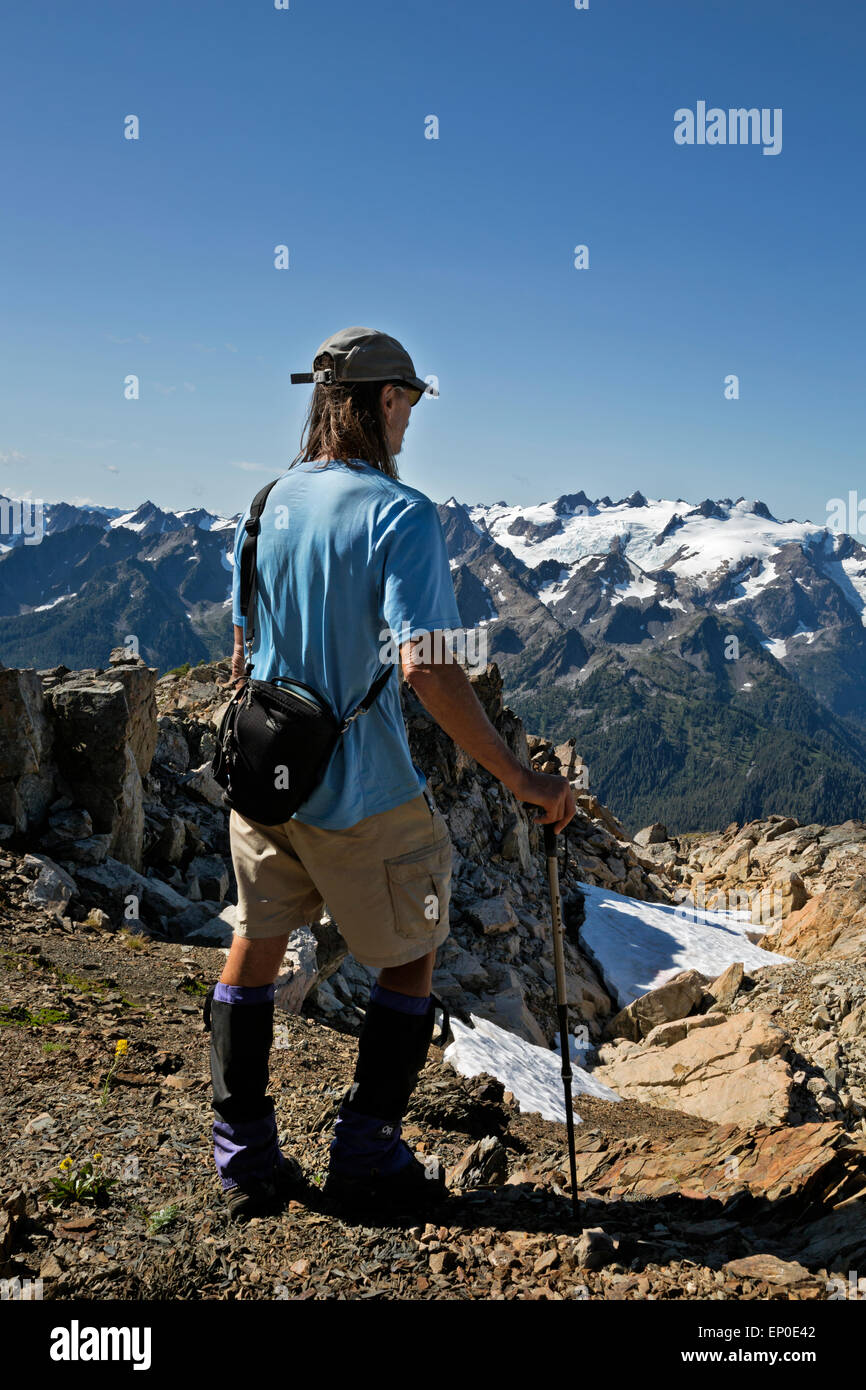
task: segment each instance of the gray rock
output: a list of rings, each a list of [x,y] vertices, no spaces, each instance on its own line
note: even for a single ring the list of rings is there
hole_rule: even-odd
[[[54,912],[62,914],[71,899],[77,892],[77,884],[70,874],[46,856],[39,854],[27,854],[24,860],[25,867],[38,868],[37,876],[27,895],[30,902]]]
[[[577,1242],[575,1249],[575,1258],[577,1266],[589,1270],[598,1270],[616,1260],[616,1250],[613,1238],[600,1228],[585,1228]]]
[[[42,822],[55,794],[56,771],[52,757],[53,733],[44,705],[42,683],[36,671],[0,668],[0,820],[13,826],[16,832],[24,833]]]
[[[62,858],[66,861],[83,865],[94,865],[102,863],[108,855],[110,846],[111,836],[107,834],[90,835],[87,839],[64,843],[62,847]]]
[[[299,1013],[306,997],[316,985],[319,975],[316,938],[309,926],[305,926],[290,935],[286,951],[276,983],[275,1004],[279,1009],[292,1013]]]
[[[634,836],[634,843],[643,846],[655,845],[667,842],[669,838],[666,827],[661,823],[657,822],[640,829]]]
[[[488,1186],[504,1182],[507,1175],[507,1153],[500,1140],[496,1136],[488,1135],[470,1146],[449,1175],[449,1186],[459,1190],[471,1188]]]
[[[512,988],[499,992],[495,997],[485,996],[476,1012],[501,1027],[541,1047],[548,1047],[548,1039],[527,1003],[521,988]]]
[[[183,788],[192,795],[212,806],[219,807],[224,807],[224,792],[213,776],[210,763],[206,762],[186,775],[182,780]]]
[[[465,912],[466,917],[480,927],[486,935],[496,934],[513,930],[517,925],[517,919],[509,898],[503,894],[487,898],[477,898],[466,905]]]
[[[532,854],[529,842],[529,829],[525,816],[515,815],[508,822],[503,834],[501,846],[501,853],[504,860],[511,862],[519,862],[522,873],[528,873],[533,863]]]
[[[189,769],[190,755],[181,720],[175,716],[163,715],[158,720],[158,735],[154,755],[156,763],[165,765],[174,771],[182,773]]]
[[[198,880],[201,897],[207,900],[222,902],[227,895],[229,884],[229,873],[223,860],[218,856],[196,856],[187,867],[187,873]]]

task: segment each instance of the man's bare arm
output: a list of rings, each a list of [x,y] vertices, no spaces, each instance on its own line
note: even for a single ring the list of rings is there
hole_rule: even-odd
[[[576,808],[572,790],[566,778],[533,772],[518,760],[490,722],[465,673],[448,651],[441,633],[427,634],[425,640],[408,641],[400,647],[403,675],[429,713],[454,742],[501,782],[521,801],[542,807],[544,813],[537,818],[540,824],[552,824],[558,833],[573,818]]]
[[[245,666],[244,633],[243,626],[233,625],[234,639],[234,647],[232,657],[231,681],[236,685],[243,680]]]

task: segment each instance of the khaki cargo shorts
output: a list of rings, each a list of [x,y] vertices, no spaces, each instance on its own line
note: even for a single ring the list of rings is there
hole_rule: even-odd
[[[282,935],[320,918],[325,904],[354,958],[371,969],[403,965],[439,946],[448,937],[452,855],[448,826],[426,787],[418,796],[390,810],[372,815],[345,829],[323,829],[292,819],[282,825],[264,826],[230,811],[230,844],[238,887],[237,937],[261,939]]]

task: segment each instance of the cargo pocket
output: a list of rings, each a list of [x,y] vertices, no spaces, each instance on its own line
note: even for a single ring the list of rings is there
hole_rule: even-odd
[[[447,921],[451,884],[452,850],[450,838],[446,836],[430,846],[384,861],[394,914],[395,930],[400,936],[413,941],[423,941],[433,936],[441,924]]]

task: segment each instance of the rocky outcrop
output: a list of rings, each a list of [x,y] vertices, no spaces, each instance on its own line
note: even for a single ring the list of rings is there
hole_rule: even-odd
[[[624,1098],[684,1111],[720,1123],[734,1123],[746,1129],[757,1124],[781,1124],[788,1115],[792,1078],[784,1056],[791,1043],[786,1033],[769,1016],[744,1012],[726,1020],[720,1017],[717,1026],[690,1029],[682,1039],[667,1046],[641,1047],[622,1040],[599,1049],[604,1064],[592,1074]]]
[[[660,1025],[685,1018],[700,1002],[709,981],[696,970],[687,970],[680,973],[659,987],[644,994],[618,1013],[608,1024],[606,1035],[612,1038],[620,1037],[635,1042],[647,1036]]]
[[[41,843],[61,860],[96,863],[110,853],[136,868],[141,868],[144,832],[143,777],[147,775],[156,741],[155,671],[118,648],[110,670],[73,673],[62,667],[47,672],[0,670],[0,727],[3,749],[0,755],[0,815],[18,835],[41,835]]]
[[[766,949],[804,960],[861,956],[866,946],[866,822],[852,820],[836,826],[801,825],[792,817],[773,815],[741,825],[734,823],[717,834],[672,837],[657,823],[636,833],[632,844],[644,867],[653,866],[671,882],[675,901],[704,909],[739,910],[753,926],[749,938]]]
[[[0,670],[0,821],[21,834],[43,821],[55,793],[56,770],[51,757],[53,732],[44,708],[40,678],[35,671],[4,669]]]

